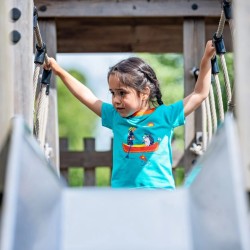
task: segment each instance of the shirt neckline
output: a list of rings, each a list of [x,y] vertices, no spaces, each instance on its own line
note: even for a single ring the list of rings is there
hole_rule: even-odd
[[[151,109],[144,111],[138,111],[131,115],[131,117],[134,117],[146,115],[150,114],[154,112],[156,108],[151,108]]]

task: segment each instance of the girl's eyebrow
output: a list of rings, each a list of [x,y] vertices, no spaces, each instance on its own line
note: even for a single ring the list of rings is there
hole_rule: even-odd
[[[116,89],[109,89],[109,91],[120,91],[121,90],[126,91],[126,88],[118,88]]]

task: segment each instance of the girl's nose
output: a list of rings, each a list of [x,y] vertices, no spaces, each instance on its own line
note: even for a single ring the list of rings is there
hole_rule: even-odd
[[[116,103],[120,103],[121,101],[121,99],[119,95],[114,95],[113,98],[113,102]]]

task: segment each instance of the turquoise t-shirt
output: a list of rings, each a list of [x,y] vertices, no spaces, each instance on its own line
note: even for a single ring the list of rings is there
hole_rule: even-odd
[[[175,185],[172,170],[172,156],[171,141],[174,128],[178,126],[183,125],[185,121],[183,101],[179,101],[169,106],[163,105],[149,110],[142,114],[139,112],[130,117],[122,118],[111,104],[103,103],[101,113],[102,121],[102,125],[112,130],[114,135],[113,146],[113,165],[111,183],[111,187],[130,188],[157,188],[174,189]]]

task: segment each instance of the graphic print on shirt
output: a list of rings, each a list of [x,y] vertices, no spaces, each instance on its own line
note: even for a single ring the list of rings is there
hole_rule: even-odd
[[[135,137],[134,133],[136,129],[135,127],[130,127],[128,131],[127,142],[128,143],[123,143],[123,151],[127,153],[126,158],[129,158],[129,155],[132,153],[140,153],[153,152],[157,150],[159,145],[159,142],[155,142],[154,138],[153,137],[150,133],[144,133],[144,134],[141,139],[142,144],[136,144],[134,143],[135,139]],[[144,161],[147,161],[146,157],[143,155],[142,154],[139,158]],[[149,126],[153,126],[152,122],[147,125]]]
[[[132,146],[133,146],[134,143],[132,142],[135,140],[134,131],[137,129],[134,127],[130,127],[128,133],[127,142],[126,146],[127,145],[128,150],[126,151],[127,153],[126,158],[129,158],[129,154]]]

